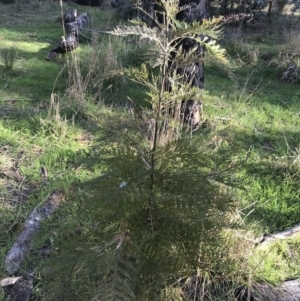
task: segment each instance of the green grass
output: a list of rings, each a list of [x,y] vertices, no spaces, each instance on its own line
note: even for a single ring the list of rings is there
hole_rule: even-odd
[[[283,281],[287,279],[296,279],[300,277],[300,273],[297,265],[299,265],[299,241],[300,237],[299,236],[291,240],[272,243],[266,247],[266,246],[258,248],[256,254],[251,258],[251,262],[254,267],[254,272],[258,274],[261,280],[271,283],[275,284]]]
[[[12,5],[2,5],[4,13],[0,26],[0,53],[5,49],[14,48],[19,52],[12,72],[6,72],[0,55],[0,71],[5,74],[0,79],[0,90],[4,93],[1,93],[0,100],[7,99],[7,95],[14,95],[14,97],[24,99],[24,95],[29,99],[47,99],[52,91],[62,91],[65,86],[65,81],[58,79],[62,66],[64,60],[60,62],[49,62],[45,60],[47,54],[51,49],[55,48],[63,34],[60,9],[59,4],[49,2],[45,0],[44,5],[32,10],[30,5],[25,6],[21,11],[14,14],[10,14],[10,10],[14,9]],[[91,25],[103,31],[108,26],[112,26],[116,22],[110,17],[110,13],[105,13],[99,8],[91,8],[74,5],[81,12],[89,12],[92,18]],[[88,42],[83,40],[81,48],[88,47]]]
[[[239,89],[228,79],[221,80],[216,74],[212,74],[207,71],[207,88],[208,92],[204,99],[208,102],[206,116],[212,116],[211,121],[216,129],[229,136],[233,140],[242,144],[246,150],[251,148],[250,157],[244,168],[246,182],[247,196],[244,200],[245,206],[255,202],[256,206],[250,208],[251,212],[247,219],[260,225],[260,229],[272,232],[283,229],[299,222],[300,196],[297,189],[299,177],[299,162],[292,165],[293,157],[296,158],[296,149],[299,145],[300,140],[299,129],[299,117],[300,105],[298,100],[299,94],[299,85],[290,85],[280,82],[272,75],[261,76],[266,70],[266,66],[253,68],[245,65],[243,73],[249,75],[254,68],[254,72],[250,78],[246,76],[239,76],[240,83],[244,79],[245,83]],[[225,122],[219,119],[225,117]]]
[[[0,24],[0,53],[5,49],[16,49],[18,54],[11,71],[5,69],[4,63],[0,58],[0,171],[6,171],[17,167],[24,179],[23,183],[16,183],[11,179],[0,175],[0,279],[5,277],[3,261],[7,252],[31,210],[49,193],[56,190],[64,190],[68,198],[63,207],[44,223],[34,248],[38,249],[50,238],[59,242],[63,240],[61,233],[66,233],[80,223],[71,217],[77,215],[81,200],[89,196],[85,183],[99,175],[105,167],[101,165],[101,159],[98,167],[88,169],[83,167],[89,154],[90,135],[101,136],[101,132],[90,117],[96,115],[101,118],[117,118],[120,113],[118,106],[129,102],[127,96],[141,104],[145,104],[145,90],[121,75],[104,78],[100,77],[113,69],[119,71],[125,66],[136,66],[147,59],[142,54],[149,46],[122,39],[99,36],[95,58],[100,59],[95,66],[95,73],[91,75],[84,95],[86,102],[75,117],[73,108],[79,103],[71,103],[70,93],[66,91],[69,86],[68,67],[73,58],[72,55],[61,57],[56,62],[47,62],[45,58],[48,51],[55,47],[62,34],[59,5],[51,2],[42,2],[46,5],[36,5],[34,10],[27,7],[14,13],[14,6],[0,4],[3,14]],[[259,33],[251,34],[251,29],[247,29],[244,39],[227,44],[228,51],[235,66],[236,83],[212,64],[206,64],[206,90],[203,96],[204,112],[208,127],[195,133],[212,140],[212,145],[217,147],[219,141],[228,141],[229,145],[239,145],[242,156],[248,151],[248,159],[236,175],[242,189],[234,193],[239,209],[243,228],[254,236],[279,231],[299,223],[300,203],[299,181],[300,175],[300,101],[299,84],[290,85],[279,81],[278,74],[284,65],[277,56],[284,47],[285,40]],[[248,261],[254,275],[260,280],[275,282],[299,276],[299,237],[268,246],[263,250],[258,250]],[[111,10],[106,11],[74,5],[81,11],[88,11],[93,17],[92,26],[102,30],[113,26],[116,21]],[[85,63],[92,59],[90,41],[83,41],[76,53],[80,59],[82,75],[86,77],[90,73]],[[56,118],[49,114],[51,93],[57,94],[60,101],[60,115]],[[40,174],[41,166],[48,170],[48,181],[43,181]],[[262,58],[270,53],[275,65]],[[257,58],[248,54],[259,48]],[[103,104],[113,106],[113,110],[103,108]],[[38,285],[35,296],[43,293]],[[113,47],[111,52],[106,50],[110,42]],[[18,163],[19,156],[23,154],[25,158]],[[100,96],[96,98],[94,94],[100,90]],[[38,273],[43,275],[42,264]],[[39,285],[44,284],[40,278]]]

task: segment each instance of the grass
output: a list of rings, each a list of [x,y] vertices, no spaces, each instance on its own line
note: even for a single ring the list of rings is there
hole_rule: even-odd
[[[51,239],[58,241],[62,239],[58,232],[66,233],[79,223],[66,216],[76,214],[81,200],[89,195],[83,184],[102,172],[105,167],[101,165],[92,169],[82,168],[89,151],[92,137],[102,136],[90,116],[97,116],[101,118],[117,118],[122,112],[118,107],[129,101],[127,96],[142,104],[145,102],[145,91],[121,75],[106,78],[100,76],[113,71],[120,71],[124,66],[137,65],[146,59],[141,54],[149,45],[113,37],[99,36],[92,50],[90,41],[84,41],[75,54],[61,57],[56,62],[47,62],[45,58],[48,51],[54,47],[62,34],[59,5],[45,1],[42,5],[33,3],[34,7],[20,5],[15,12],[15,6],[0,4],[3,15],[0,25],[0,52],[13,48],[18,53],[11,71],[6,69],[3,60],[0,61],[0,170],[0,255],[2,259],[0,265],[0,279],[5,277],[3,259],[31,210],[49,193],[55,190],[64,190],[69,200],[61,210],[44,223],[34,248],[38,249]],[[245,29],[241,38],[230,39],[226,45],[235,69],[235,82],[213,64],[208,62],[206,66],[206,90],[203,96],[204,112],[209,127],[196,133],[216,143],[222,140],[239,145],[244,153],[248,151],[248,159],[237,175],[242,188],[234,193],[239,206],[239,218],[249,240],[264,233],[271,233],[285,229],[299,223],[300,201],[299,185],[300,169],[300,119],[299,84],[293,85],[278,81],[278,74],[289,62],[280,59],[280,54],[292,45],[299,45],[299,40],[290,28],[284,28],[289,34],[282,38],[281,28],[274,23],[265,25],[268,30]],[[247,248],[241,250],[242,262],[245,258],[249,269],[257,279],[274,283],[299,276],[299,236],[293,239],[277,242],[269,246],[251,251],[252,256],[246,256]],[[81,11],[88,11],[93,17],[92,27],[102,29],[112,27],[116,22],[111,11],[73,5]],[[77,98],[78,90],[71,94],[72,80],[69,76],[76,57],[79,61],[81,74],[85,87],[82,95],[86,101],[83,106]],[[16,168],[24,178],[19,184],[2,174]],[[48,173],[47,181],[42,180],[40,168],[45,167]],[[34,290],[37,299],[42,290],[38,284]],[[90,63],[94,68],[93,73],[86,67]],[[43,275],[41,266],[37,273]],[[42,286],[42,275],[38,283]]]
[[[264,81],[256,88],[261,78],[261,71],[255,67],[255,73],[251,73],[251,67],[246,66],[252,76],[245,79],[247,81],[238,94],[233,90],[226,88],[229,84],[229,80],[221,81],[208,74],[207,115],[217,116],[212,121],[217,129],[233,140],[242,144],[245,149],[252,147],[250,157],[245,167],[245,186],[247,193],[243,200],[245,206],[252,203],[257,204],[250,208],[251,214],[246,218],[259,225],[260,231],[272,232],[281,230],[299,222],[299,194],[297,190],[297,183],[299,175],[299,164],[292,159],[297,157],[296,153],[299,146],[299,120],[298,116],[300,108],[297,96],[299,92],[297,86],[293,86],[282,83],[275,83],[273,76],[266,76]],[[221,91],[221,97],[210,96],[210,91]],[[218,81],[218,88],[213,84]],[[225,118],[225,123],[218,118]]]

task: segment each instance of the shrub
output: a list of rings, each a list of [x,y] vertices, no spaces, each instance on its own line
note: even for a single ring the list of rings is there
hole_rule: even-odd
[[[2,50],[1,54],[3,62],[4,62],[5,68],[9,71],[11,71],[12,70],[18,55],[17,49],[13,48],[9,48],[11,49],[6,49]]]
[[[126,75],[129,79],[145,87],[152,110],[144,110],[133,100],[135,111],[133,115],[112,110],[107,116],[94,114],[102,136],[95,144],[91,157],[92,168],[97,169],[98,164],[104,165],[107,169],[104,175],[85,185],[91,194],[82,203],[79,214],[84,226],[78,239],[68,242],[62,246],[61,257],[67,263],[67,267],[58,260],[52,269],[53,275],[59,275],[54,282],[58,287],[48,297],[54,301],[53,294],[61,294],[64,285],[68,285],[71,291],[67,298],[85,300],[171,300],[169,292],[179,299],[181,292],[176,278],[185,279],[195,274],[197,269],[204,271],[214,265],[216,258],[214,252],[222,242],[221,234],[223,229],[231,225],[230,215],[236,206],[228,191],[232,180],[230,174],[221,172],[233,163],[229,151],[233,152],[234,147],[226,143],[213,147],[199,135],[194,135],[188,126],[186,132],[179,109],[183,99],[201,99],[201,90],[191,88],[191,84],[186,82],[184,76],[169,70],[175,70],[175,64],[191,64],[197,59],[193,52],[189,55],[182,53],[182,49],[175,49],[174,44],[187,36],[199,42],[197,34],[201,33],[216,36],[217,21],[215,20],[189,26],[179,22],[173,22],[178,3],[171,5],[168,0],[163,0],[162,4],[168,12],[160,30],[145,27],[139,20],[135,26],[118,27],[110,33],[116,36],[139,36],[156,45],[154,54],[150,55],[148,63],[121,69],[121,73]],[[204,40],[205,47],[214,58],[226,64],[224,50],[211,41]],[[106,63],[118,67],[115,54],[106,53]],[[70,279],[65,274],[75,270],[80,272]],[[172,91],[166,90],[166,81],[172,81]],[[168,60],[175,52],[176,62]],[[172,27],[172,38],[170,32],[170,23]]]

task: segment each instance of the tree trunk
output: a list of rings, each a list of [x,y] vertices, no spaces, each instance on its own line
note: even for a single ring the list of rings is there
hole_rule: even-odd
[[[204,19],[208,19],[210,15],[210,1],[208,0],[181,0],[179,4],[179,5],[182,10],[178,13],[176,17],[180,20],[189,23],[191,23],[195,21],[200,22]]]
[[[64,15],[64,26],[66,37],[62,36],[62,38],[57,47],[51,50],[48,54],[46,58],[48,60],[54,60],[58,54],[61,54],[69,52],[75,49],[79,46],[79,41],[80,29],[84,28],[89,21],[90,17],[88,13],[83,13],[77,16],[77,9],[68,9]]]

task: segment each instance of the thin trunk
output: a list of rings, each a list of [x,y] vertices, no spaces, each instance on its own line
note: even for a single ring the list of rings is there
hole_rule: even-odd
[[[154,186],[155,174],[154,176],[155,168],[155,158],[158,141],[159,136],[159,132],[161,115],[161,111],[162,101],[164,90],[166,74],[166,65],[167,59],[168,61],[167,54],[168,53],[166,50],[165,55],[163,62],[162,71],[162,78],[160,90],[159,95],[157,110],[155,121],[153,144],[151,152],[151,164],[150,185],[150,194],[148,206],[149,208],[149,212],[151,227],[152,233],[154,230],[153,215],[152,208],[153,210],[154,194]]]
[[[273,3],[273,1],[269,1],[269,5],[268,10],[267,17],[270,18],[271,14],[272,7]]]

